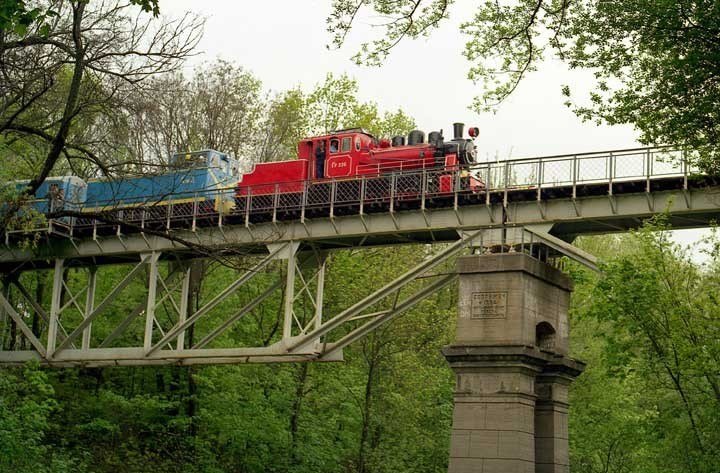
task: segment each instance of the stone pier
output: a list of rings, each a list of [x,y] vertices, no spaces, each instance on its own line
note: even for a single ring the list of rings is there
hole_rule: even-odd
[[[458,260],[458,271],[460,275],[459,315],[455,342],[442,350],[456,376],[449,473],[557,473],[569,471],[568,450],[568,386],[581,373],[584,364],[568,357],[568,309],[572,283],[566,275],[546,264],[521,253],[465,256]]]

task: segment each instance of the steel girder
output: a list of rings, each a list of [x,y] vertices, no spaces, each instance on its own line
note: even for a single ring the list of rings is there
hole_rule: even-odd
[[[323,306],[327,252],[291,241],[267,246],[265,254],[247,259],[252,261],[224,287],[204,296],[202,305],[194,309],[188,305],[190,286],[190,263],[159,252],[138,253],[132,262],[121,265],[78,265],[71,259],[54,260],[48,309],[32,294],[28,284],[33,272],[15,273],[5,278],[5,290],[0,295],[0,365],[17,365],[33,360],[52,367],[82,366],[245,363],[261,362],[342,361],[343,348],[421,302],[455,279],[453,272],[432,273],[436,268],[477,243],[480,232],[465,235],[359,301],[328,318]],[[245,346],[227,346],[229,338],[218,344],[222,334],[240,323],[281,289],[282,299],[278,336],[264,344]],[[255,280],[271,266],[284,268],[281,275],[271,282]],[[242,287],[252,293],[243,304],[237,304],[234,296]],[[188,339],[191,328],[195,330],[195,340]],[[92,326],[103,320],[102,331]],[[136,297],[142,291],[141,301]]]
[[[50,267],[56,258],[84,260],[88,266],[96,262],[121,262],[138,254],[151,252],[196,255],[198,247],[206,251],[265,252],[266,245],[300,241],[301,246],[326,249],[421,242],[451,241],[457,239],[457,232],[513,226],[549,226],[549,233],[569,242],[578,234],[620,232],[641,225],[643,220],[666,211],[674,228],[690,228],[705,227],[720,218],[720,186],[696,189],[681,189],[643,193],[549,199],[540,201],[497,202],[486,205],[477,205],[396,212],[314,219],[305,221],[271,222],[260,224],[226,226],[220,231],[216,228],[199,228],[194,231],[173,231],[169,236],[144,234],[116,235],[79,240],[71,239],[51,239],[36,249],[22,249],[10,245],[0,250],[0,267],[5,274],[31,267]]]

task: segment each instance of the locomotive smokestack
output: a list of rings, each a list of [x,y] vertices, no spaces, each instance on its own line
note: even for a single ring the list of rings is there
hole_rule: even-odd
[[[455,140],[464,138],[463,137],[464,123],[456,122],[457,123],[453,123],[454,137]]]

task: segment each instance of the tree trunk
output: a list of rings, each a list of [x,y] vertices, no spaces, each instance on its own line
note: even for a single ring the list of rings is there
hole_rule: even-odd
[[[298,365],[297,374],[297,380],[294,399],[291,413],[290,424],[291,443],[290,460],[292,465],[297,464],[298,460],[297,455],[297,437],[299,426],[299,422],[303,401],[306,394],[306,390],[305,388],[307,381],[309,369],[309,363],[302,363]]]
[[[368,376],[366,382],[362,416],[363,420],[358,457],[358,473],[368,473],[367,460],[368,448],[368,444],[371,422],[370,417],[374,384],[376,376],[377,364],[377,359],[373,356],[368,361]]]
[[[72,122],[76,114],[77,105],[79,98],[84,69],[84,56],[85,51],[82,39],[82,19],[87,2],[81,1],[73,5],[73,27],[72,34],[75,51],[74,59],[73,74],[60,125],[51,143],[51,149],[46,158],[40,173],[29,182],[26,193],[33,196],[40,186],[50,174],[55,164],[63,151]]]
[[[188,293],[187,307],[190,312],[194,312],[200,309],[200,296],[201,286],[207,267],[207,263],[202,260],[195,260],[190,263],[190,287]],[[197,397],[198,395],[198,388],[193,375],[194,368],[189,365],[186,369],[188,388],[187,414],[190,419],[190,435],[194,437],[198,434],[197,415],[199,408]],[[186,346],[191,347],[194,343],[194,331],[195,327],[193,323],[187,330]]]

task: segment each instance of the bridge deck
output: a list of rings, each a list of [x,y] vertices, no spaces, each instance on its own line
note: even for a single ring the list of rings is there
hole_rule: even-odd
[[[475,165],[452,172],[453,191],[441,193],[437,183],[448,171],[427,170],[357,180],[335,181],[321,185],[302,183],[302,192],[289,195],[278,192],[244,196],[232,210],[217,212],[194,203],[174,208],[154,201],[132,209],[117,209],[96,218],[65,217],[51,221],[43,244],[32,250],[24,250],[15,244],[18,239],[27,237],[27,233],[7,233],[5,249],[0,250],[0,269],[7,271],[20,266],[49,267],[55,257],[72,258],[97,264],[121,262],[138,253],[156,251],[195,255],[202,251],[267,252],[266,245],[293,240],[312,243],[315,248],[331,248],[456,240],[458,232],[507,225],[515,226],[540,225],[568,241],[578,234],[620,231],[636,227],[645,219],[659,212],[669,211],[671,224],[678,228],[703,227],[720,217],[720,201],[714,197],[720,189],[714,178],[695,174],[684,164],[688,158],[684,151],[671,148],[642,148],[642,149],[537,158]],[[472,172],[486,183],[486,190],[475,192],[463,187],[463,178]]]

